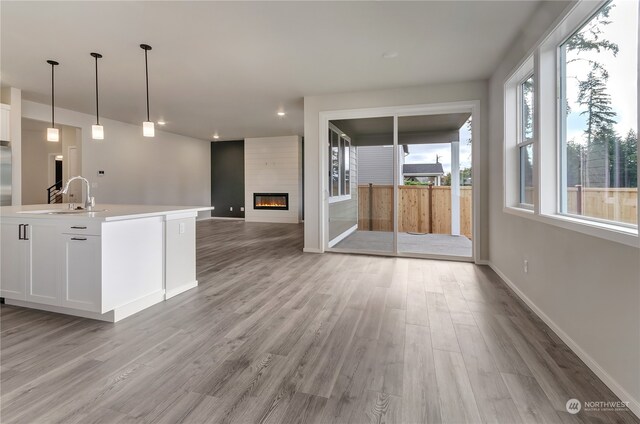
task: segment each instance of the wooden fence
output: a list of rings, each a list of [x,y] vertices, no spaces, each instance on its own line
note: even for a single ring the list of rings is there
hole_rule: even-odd
[[[399,198],[398,223],[400,232],[412,232],[446,234],[451,234],[451,192],[448,186],[433,187],[421,186],[399,186]],[[365,231],[393,231],[393,214],[394,210],[393,197],[393,186],[389,185],[360,185],[358,189],[358,229]],[[472,236],[472,189],[468,186],[460,187],[460,232],[471,239]],[[431,202],[429,200],[431,190]]]
[[[567,203],[567,208],[569,213],[633,224],[637,224],[638,214],[637,210],[638,200],[638,188],[592,188],[572,187],[568,188]]]
[[[450,186],[432,187],[431,206],[429,200],[429,188],[425,186],[399,186],[399,200],[398,223],[400,232],[410,232],[451,234],[451,201]],[[568,189],[568,212],[595,218],[618,221],[637,225],[638,188],[581,188],[573,187]],[[358,189],[358,229],[364,231],[393,231],[393,185],[360,185]],[[460,187],[460,225],[461,233],[470,238],[472,237],[472,191],[470,186]]]

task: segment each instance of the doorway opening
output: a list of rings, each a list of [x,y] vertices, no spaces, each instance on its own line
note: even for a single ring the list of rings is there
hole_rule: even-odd
[[[404,112],[398,111],[388,116],[328,119],[327,144],[328,159],[327,163],[329,192],[327,208],[326,234],[327,250],[341,252],[464,260],[473,260],[477,232],[474,226],[477,214],[473,207],[478,199],[473,184],[478,172],[474,167],[475,148],[473,116],[478,104],[472,104],[440,111],[431,107]],[[331,189],[333,185],[341,186],[346,184],[350,186],[348,196]]]
[[[22,201],[23,205],[74,202],[76,198],[81,200],[83,187],[79,185],[72,185],[68,194],[62,195],[61,190],[67,180],[73,176],[80,174],[81,164],[81,129],[71,126],[56,124],[60,132],[60,142],[49,142],[46,138],[46,130],[50,123],[26,118],[22,118]]]

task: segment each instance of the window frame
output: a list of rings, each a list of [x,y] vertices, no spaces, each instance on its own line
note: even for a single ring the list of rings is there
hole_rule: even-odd
[[[347,181],[346,172],[345,151],[348,151],[349,158],[351,158],[351,138],[330,122],[329,125],[328,149],[329,153],[328,169],[329,204],[350,200],[351,198],[351,182],[350,165],[349,168],[349,178]],[[333,133],[337,136],[338,158],[338,195],[333,195],[333,180],[332,176],[333,164],[333,147],[331,133]],[[346,193],[347,183],[348,181],[348,193]]]
[[[535,112],[537,108],[535,96],[535,73],[533,69],[523,78],[521,78],[517,85],[517,91],[516,95],[517,101],[517,118],[516,129],[517,133],[516,142],[516,153],[518,157],[518,207],[533,211],[535,206],[535,197],[536,185],[535,178],[532,176],[532,187],[534,194],[534,198],[532,203],[528,203],[524,202],[525,195],[524,195],[526,187],[522,157],[522,150],[532,145],[533,157],[533,167],[535,173],[535,153],[536,125]],[[524,85],[529,79],[533,79],[533,117],[532,115],[533,132],[532,136],[529,140],[525,136]]]
[[[503,211],[516,216],[633,247],[640,248],[640,240],[637,226],[578,215],[560,213],[562,207],[561,186],[564,168],[566,164],[563,152],[563,139],[565,120],[562,116],[563,106],[562,92],[560,87],[563,61],[561,47],[572,35],[592,19],[609,0],[596,1],[581,1],[570,5],[561,17],[529,51],[524,58],[505,79],[504,90],[504,172],[503,176],[504,188]],[[534,146],[534,179],[537,190],[535,197],[536,204],[533,210],[523,209],[516,201],[513,180],[518,178],[518,169],[513,163],[511,147],[515,136],[513,122],[516,118],[512,110],[515,93],[515,81],[521,81],[529,63],[533,61],[535,106],[534,113],[535,121]],[[638,90],[640,93],[640,74],[639,76]],[[640,207],[637,208],[640,222]],[[640,115],[637,126],[640,128]]]
[[[557,68],[557,77],[558,81],[557,85],[559,102],[558,119],[558,125],[559,129],[558,136],[559,177],[557,182],[559,189],[557,214],[580,220],[592,221],[596,223],[606,224],[634,229],[638,229],[638,225],[617,221],[571,213],[568,210],[568,187],[566,170],[568,169],[567,156],[567,135],[566,118],[563,118],[567,107],[566,100],[567,81],[566,66],[566,51],[565,46],[569,39],[584,28],[589,22],[595,18],[602,8],[605,7],[614,0],[607,0],[601,2],[583,21],[558,44],[557,49],[557,54],[559,65]],[[605,189],[612,188],[607,186]]]
[[[504,85],[504,194],[504,210],[508,212],[513,210],[526,213],[533,213],[536,208],[537,189],[536,166],[537,122],[536,113],[537,109],[536,86],[536,76],[533,55],[529,55],[511,74],[507,79]],[[523,177],[521,159],[521,149],[529,145],[533,146],[534,165],[533,174],[533,204],[522,203]],[[533,138],[524,140],[524,131],[523,84],[533,76],[534,81]]]

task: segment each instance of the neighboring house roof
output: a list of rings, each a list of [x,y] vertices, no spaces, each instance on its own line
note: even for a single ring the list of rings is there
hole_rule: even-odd
[[[441,163],[425,163],[421,164],[403,164],[403,174],[406,175],[418,176],[435,175],[444,175],[444,171]]]

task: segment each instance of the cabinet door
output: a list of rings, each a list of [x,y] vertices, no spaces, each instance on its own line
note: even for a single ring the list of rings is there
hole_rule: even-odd
[[[0,296],[8,299],[23,300],[25,299],[27,272],[28,241],[24,240],[20,240],[19,232],[23,227],[18,223],[3,222],[0,227]]]
[[[29,250],[28,261],[27,284],[26,300],[28,301],[52,305],[59,305],[60,258],[59,253],[59,232],[57,224],[45,222],[43,223],[31,220],[27,227],[28,248]]]
[[[101,280],[101,237],[95,236],[62,234],[64,245],[63,249],[62,294],[62,306],[94,312],[102,313]]]

